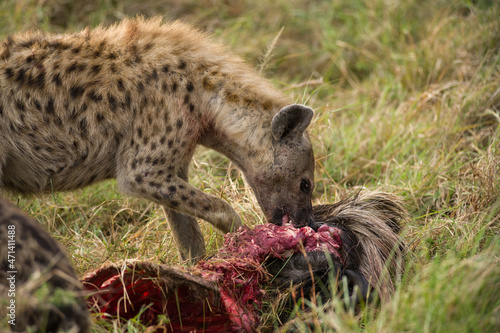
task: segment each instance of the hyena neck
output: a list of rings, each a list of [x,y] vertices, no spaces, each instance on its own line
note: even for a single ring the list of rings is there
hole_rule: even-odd
[[[281,108],[288,104],[282,101],[281,103],[269,102],[268,106],[257,102],[245,103],[235,103],[224,98],[217,107],[209,129],[203,139],[202,144],[221,153],[226,156],[245,174],[267,164],[272,163],[273,149],[272,141],[271,124],[274,115],[279,112]],[[244,100],[243,95],[240,100]]]

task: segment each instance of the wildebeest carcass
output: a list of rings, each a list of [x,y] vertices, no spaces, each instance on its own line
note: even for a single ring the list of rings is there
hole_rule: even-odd
[[[103,318],[121,317],[126,319],[140,316],[143,321],[151,325],[159,325],[159,315],[166,316],[168,321],[160,326],[170,332],[191,331],[218,332],[222,331],[253,332],[259,324],[259,316],[264,304],[278,293],[301,290],[291,293],[311,298],[321,295],[324,302],[334,294],[349,298],[349,304],[355,305],[375,297],[384,301],[389,299],[394,289],[394,278],[401,273],[404,247],[399,237],[400,223],[408,215],[398,198],[386,193],[364,191],[334,204],[313,207],[317,230],[307,227],[297,229],[290,225],[279,226],[270,224],[258,226],[252,229],[242,227],[235,233],[226,236],[225,243],[214,256],[189,268],[177,268],[145,262],[128,262],[106,265],[90,273],[82,280],[86,289],[93,294],[88,300],[95,312],[103,314]],[[332,285],[338,289],[343,282],[347,284],[348,293],[340,294],[327,288]]]

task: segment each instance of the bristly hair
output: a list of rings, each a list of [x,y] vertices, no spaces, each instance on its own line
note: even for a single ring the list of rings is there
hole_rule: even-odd
[[[351,230],[356,236],[358,242],[357,246],[360,258],[359,269],[361,273],[375,290],[382,302],[388,300],[394,289],[394,280],[403,272],[403,262],[405,251],[405,247],[401,240],[399,235],[401,223],[408,219],[408,214],[400,198],[394,195],[382,192],[363,190],[350,197],[331,205],[321,205],[313,207],[315,218],[318,224],[326,223],[342,225]]]

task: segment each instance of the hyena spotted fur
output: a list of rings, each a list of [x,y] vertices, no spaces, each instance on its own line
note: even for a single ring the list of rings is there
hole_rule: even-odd
[[[28,332],[89,332],[90,318],[84,299],[83,287],[78,279],[64,250],[49,234],[42,226],[19,209],[0,197],[0,315],[3,319],[8,317],[9,322],[0,321],[0,331]],[[14,311],[10,311],[13,305]]]
[[[153,201],[163,206],[182,259],[198,258],[205,253],[203,237],[195,218],[204,219],[222,231],[227,232],[241,225],[240,217],[227,202],[203,192],[188,183],[188,167],[196,146],[200,144],[222,153],[237,165],[254,191],[268,221],[278,224],[292,222],[298,226],[313,224],[311,200],[313,185],[314,159],[311,144],[306,131],[313,115],[312,110],[304,106],[293,104],[267,81],[205,34],[178,22],[163,24],[160,19],[126,19],[115,26],[88,29],[72,34],[56,35],[40,32],[19,33],[6,38],[0,46],[0,188],[22,193],[72,190],[109,178],[116,178],[120,191]]]

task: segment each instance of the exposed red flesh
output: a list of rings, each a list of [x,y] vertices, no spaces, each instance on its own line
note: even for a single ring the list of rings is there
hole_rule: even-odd
[[[89,304],[95,311],[102,313],[103,318],[118,317],[129,319],[136,317],[140,313],[141,307],[149,307],[140,315],[141,321],[149,325],[158,325],[158,315],[167,315],[170,322],[161,326],[172,332],[188,332],[194,330],[208,332],[252,332],[259,323],[258,314],[265,296],[264,288],[269,281],[269,276],[261,264],[267,257],[286,258],[297,252],[327,251],[343,263],[339,253],[341,245],[340,230],[325,225],[319,228],[317,232],[308,227],[297,229],[290,225],[279,226],[267,224],[250,229],[241,227],[237,233],[227,235],[224,244],[215,256],[191,268],[175,268],[143,262],[129,263],[122,269],[118,266],[106,266],[90,273],[82,279],[87,290],[97,294],[88,298]]]

